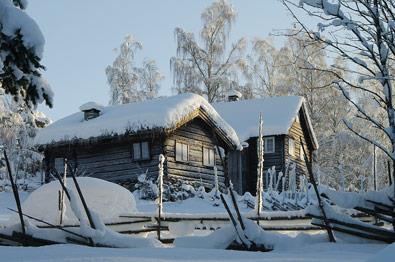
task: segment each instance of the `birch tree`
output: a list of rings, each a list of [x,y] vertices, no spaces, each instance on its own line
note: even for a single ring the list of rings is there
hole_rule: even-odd
[[[283,48],[279,49],[276,48],[270,39],[261,39],[257,38],[252,43],[252,51],[247,55],[246,62],[243,66],[243,73],[247,80],[254,89],[253,93],[255,97],[259,97],[281,95],[283,92],[280,87],[282,82],[281,75],[281,70],[284,69],[284,56],[288,55],[289,52]]]
[[[235,71],[238,66],[244,62],[243,53],[246,43],[244,37],[229,46],[229,36],[231,28],[236,19],[236,12],[227,0],[217,0],[204,10],[201,15],[202,24],[203,24],[200,34],[200,41],[198,41],[192,33],[188,32],[181,28],[175,28],[175,35],[177,46],[177,55],[171,58],[170,62],[175,88],[178,93],[187,92],[192,92],[207,95],[209,103],[216,102],[230,88],[231,82],[229,79],[234,80],[238,77]]]
[[[160,72],[156,63],[155,60],[146,58],[144,59],[141,67],[136,66],[135,59],[136,53],[143,48],[143,45],[131,35],[127,35],[119,48],[119,54],[114,61],[112,65],[107,66],[106,70],[107,81],[110,87],[110,105],[122,104],[150,99],[151,99],[157,96],[160,86],[160,82],[165,78]]]
[[[15,101],[10,95],[0,94],[0,144],[6,148],[9,160],[14,168],[14,174],[19,178],[27,178],[35,175],[39,171],[42,158],[42,155],[33,148],[32,140],[36,134],[37,127],[36,122],[38,120],[44,124],[48,124],[49,120],[45,118],[43,114],[28,108],[24,100]],[[3,184],[7,185],[7,183],[3,183],[1,180],[8,180],[8,176],[2,176],[1,174],[6,174],[5,165],[2,152],[0,156],[0,185]],[[0,191],[5,188],[0,187]]]
[[[145,59],[141,68],[136,68],[136,71],[138,75],[139,81],[139,91],[144,99],[152,99],[158,95],[158,92],[160,88],[160,83],[164,78],[164,77],[160,72],[157,65],[156,64],[155,60],[149,59]]]
[[[138,75],[134,69],[134,62],[135,54],[137,51],[142,49],[142,44],[135,39],[132,35],[127,35],[124,40],[119,49],[119,54],[114,61],[112,65],[108,66],[105,71],[106,71],[107,80],[110,87],[110,95],[111,93],[110,103],[111,105],[122,104],[140,100],[138,90],[137,92],[138,82]]]
[[[321,0],[302,0],[297,3],[291,0],[282,0],[284,4],[309,36],[316,41],[324,44],[330,50],[339,54],[346,59],[352,66],[349,73],[353,78],[347,78],[339,75],[334,70],[330,70],[338,79],[334,82],[341,91],[346,99],[355,107],[358,119],[366,125],[370,125],[385,136],[388,143],[383,143],[376,137],[370,137],[366,133],[357,131],[350,122],[345,119],[345,124],[349,130],[361,138],[377,146],[392,160],[393,170],[395,166],[395,113],[393,105],[393,71],[391,67],[395,53],[395,2],[379,0],[355,0],[351,1],[339,0],[335,1]],[[377,108],[383,110],[386,115],[386,122],[382,122],[368,111],[364,105],[352,98],[354,91],[370,99]],[[301,10],[320,21],[315,29],[308,28],[296,14],[295,9]],[[362,84],[366,80],[376,82],[379,87],[374,89]]]

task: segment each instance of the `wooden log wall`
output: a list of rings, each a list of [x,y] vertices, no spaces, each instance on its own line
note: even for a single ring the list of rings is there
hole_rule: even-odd
[[[219,155],[216,153],[215,146],[216,145],[212,130],[204,121],[199,118],[196,118],[175,131],[167,137],[164,143],[164,151],[167,161],[165,162],[166,168],[166,173],[170,176],[200,183],[201,182],[206,187],[211,188],[214,184],[214,168],[211,166],[205,166],[203,163],[203,147],[214,149],[215,155],[215,161],[218,171],[218,178],[220,183],[224,184],[224,168],[221,162]],[[175,155],[176,140],[177,141],[188,145],[189,149],[188,161],[177,161]]]
[[[300,139],[302,138],[303,143],[307,154],[307,158],[311,161],[312,153],[312,146],[311,142],[307,139],[308,137],[307,125],[304,116],[300,110],[298,119],[295,120],[290,129],[289,133],[286,138],[285,149],[285,159],[296,163],[297,182],[299,185],[300,181],[299,175],[308,175],[306,164],[304,159],[300,157],[301,146]],[[290,155],[288,150],[289,144],[289,140],[291,137],[295,142],[295,152],[294,156]]]
[[[244,175],[245,179],[245,191],[255,194],[256,190],[257,174],[258,156],[257,149],[257,138],[250,138],[247,142],[249,144],[249,148],[243,149],[247,151],[243,156],[243,164],[245,163],[246,168],[248,168],[248,171],[243,171],[247,174]],[[275,137],[275,153],[264,153],[264,173],[273,166],[275,166],[277,172],[283,171],[284,167],[284,145],[285,135],[279,135]],[[266,176],[264,176],[264,186],[266,183]]]
[[[149,175],[157,175],[158,169],[158,159],[159,155],[162,151],[161,138],[145,137],[134,137],[114,141],[98,142],[93,144],[68,146],[58,147],[47,150],[46,154],[50,167],[55,165],[55,158],[62,158],[66,157],[71,165],[78,167],[79,175],[82,175],[99,178],[113,182],[120,183],[127,181],[132,183],[136,182],[139,175],[145,173]],[[132,143],[140,141],[148,141],[150,146],[150,160],[134,161],[132,154]],[[57,170],[63,170],[62,166],[54,166]]]

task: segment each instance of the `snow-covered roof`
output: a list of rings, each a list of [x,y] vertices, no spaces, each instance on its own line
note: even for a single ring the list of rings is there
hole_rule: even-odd
[[[233,89],[227,92],[227,94],[228,98],[230,96],[235,96],[241,98],[242,96],[242,94],[238,91]]]
[[[93,109],[98,110],[96,111],[101,111],[103,108],[104,107],[100,104],[96,102],[94,102],[90,101],[92,102],[88,102],[80,106],[79,109],[81,111],[87,111]]]
[[[99,117],[84,121],[84,112],[78,112],[57,121],[45,128],[40,129],[35,139],[35,145],[42,145],[79,139],[88,139],[97,137],[119,135],[152,129],[161,128],[166,130],[170,130],[175,128],[193,113],[197,110],[202,110],[227,139],[231,143],[237,148],[241,148],[238,137],[234,129],[226,122],[221,117],[209,103],[201,96],[194,94],[187,93],[181,95],[121,105],[103,107]]]
[[[304,98],[297,96],[280,96],[276,97],[269,97],[261,99],[256,99],[217,103],[213,105],[217,111],[236,131],[239,137],[240,141],[245,141],[252,137],[257,137],[259,128],[259,114],[262,113],[264,129],[264,136],[288,134],[288,133],[302,106],[304,106]],[[316,143],[316,139],[311,125],[307,110],[304,110],[306,115],[308,124],[312,135],[313,143]]]

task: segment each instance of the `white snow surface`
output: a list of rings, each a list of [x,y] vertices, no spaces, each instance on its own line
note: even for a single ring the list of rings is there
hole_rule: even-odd
[[[324,186],[319,186],[320,193],[325,193],[330,199],[332,201],[337,205],[343,208],[347,208],[351,209],[360,206],[358,207],[374,208],[373,204],[366,201],[367,200],[378,202],[389,205],[392,205],[390,198],[393,198],[394,193],[392,186],[386,187],[378,191],[358,192],[353,192],[337,191],[328,187]]]
[[[368,262],[378,262],[376,261],[385,262],[390,262],[394,261],[395,253],[395,243],[391,243],[393,244],[389,245],[385,248],[369,259]]]
[[[214,104],[214,106],[217,111],[236,131],[239,137],[240,141],[245,141],[252,137],[258,137],[259,127],[259,116],[262,112],[263,120],[263,135],[266,136],[288,134],[288,132],[296,118],[301,107],[304,106],[304,98],[297,96],[279,96],[275,97],[269,97],[261,99],[255,99],[230,102],[222,102]],[[316,139],[313,132],[313,139]],[[309,116],[307,121],[310,122]]]
[[[127,212],[136,213],[136,205],[133,194],[123,187],[116,184],[99,179],[87,177],[78,177],[77,180],[80,186],[81,190],[89,208],[100,216],[104,223],[111,222],[115,222],[119,220],[119,215]],[[44,185],[32,192],[22,204],[22,211],[26,214],[53,224],[59,224],[60,214],[58,206],[58,192],[61,188],[59,181],[53,181]],[[71,208],[68,200],[66,198],[66,210],[64,218],[64,224],[79,224],[79,223]],[[73,195],[78,196],[72,179],[68,179],[67,186],[74,193]],[[12,221],[15,217],[11,217]],[[83,216],[86,216],[83,211]]]
[[[275,247],[273,252],[252,252],[225,250],[220,249],[234,239],[234,231],[231,225],[216,231],[209,237],[181,237],[176,240],[176,245],[165,248],[154,247],[152,239],[139,239],[128,236],[116,236],[108,230],[105,231],[99,226],[94,238],[105,242],[114,243],[114,239],[120,240],[119,244],[133,243],[134,248],[96,248],[74,245],[56,245],[40,247],[8,247],[0,246],[0,261],[70,261],[77,262],[81,261],[124,262],[136,261],[140,262],[191,261],[207,262],[222,261],[234,262],[283,261],[333,262],[348,261],[392,261],[394,254],[394,245],[377,244],[356,242],[352,244],[348,241],[339,241],[335,243],[328,243],[326,233],[313,235],[300,233],[289,233],[279,234],[268,232],[258,233],[254,224],[247,222],[248,235],[256,241],[263,241]],[[165,210],[189,212],[185,208],[196,211],[205,212],[222,212],[223,208],[206,204],[205,209],[203,203],[197,204],[197,199],[193,201],[186,201],[186,203],[166,203]],[[0,197],[0,206],[8,206],[13,204],[11,192],[1,192]],[[137,204],[142,208],[148,202],[139,200]],[[0,214],[5,216],[7,211],[0,209]],[[150,210],[154,210],[153,201],[151,206],[145,206]],[[49,233],[54,237],[55,230],[51,229]],[[46,230],[40,229],[40,235],[44,234]],[[39,233],[36,228],[32,232]]]
[[[16,7],[12,4],[10,0],[0,0],[0,22],[2,26],[1,31],[4,34],[8,36],[13,36],[18,29],[22,35],[22,39],[27,48],[31,48],[34,50],[37,56],[42,57],[45,41],[42,33],[35,21],[30,17],[22,10]]]
[[[0,247],[1,259],[8,262],[19,261],[53,261],[64,262],[62,261],[85,262],[97,261],[104,262],[164,262],[173,261],[215,262],[219,261],[236,262],[262,262],[266,261],[277,262],[291,261],[296,262],[336,262],[345,261],[350,262],[365,261],[371,258],[385,247],[385,245],[359,244],[348,244],[317,243],[294,249],[266,252],[252,252],[225,250],[216,250],[192,248],[142,248],[124,249],[96,248],[74,245],[55,245],[36,248],[37,247]],[[380,260],[371,260],[374,261],[382,261]]]
[[[91,109],[95,109],[99,111],[101,111],[103,108],[104,107],[100,104],[96,102],[91,101],[86,103],[85,103],[79,107],[79,110],[82,111],[86,111]]]
[[[174,96],[146,101],[113,106],[104,107],[99,117],[84,122],[84,117],[83,112],[78,112],[57,121],[45,128],[39,131],[35,139],[35,144],[41,145],[64,141],[69,141],[75,139],[86,139],[103,136],[121,135],[127,133],[131,133],[147,129],[153,129],[157,128],[168,129],[172,129],[181,121],[191,113],[200,108],[206,112],[217,127],[222,130],[236,147],[241,148],[238,137],[234,129],[226,122],[221,117],[209,103],[202,97],[195,94],[186,93]]]

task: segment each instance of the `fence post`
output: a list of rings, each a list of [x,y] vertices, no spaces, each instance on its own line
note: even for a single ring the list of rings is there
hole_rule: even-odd
[[[159,158],[159,163],[158,168],[159,166],[158,185],[158,191],[159,189],[158,196],[158,224],[157,237],[159,241],[161,238],[161,220],[163,205],[163,167],[165,159],[164,155],[160,153]]]
[[[63,188],[62,188],[60,192],[60,202],[59,200],[60,206],[59,204],[60,212],[60,223],[61,227],[63,224],[65,209],[65,192]],[[67,175],[67,158],[65,158],[64,161],[64,167],[63,182],[66,187],[67,185],[66,177]]]
[[[262,208],[263,204],[262,201],[263,181],[263,169],[264,155],[263,157],[264,152],[263,133],[263,125],[262,114],[260,114],[259,119],[259,127],[258,148],[258,160],[257,179],[256,198],[256,202],[255,206],[258,218],[257,222],[258,226],[259,224],[260,213],[262,212]]]

